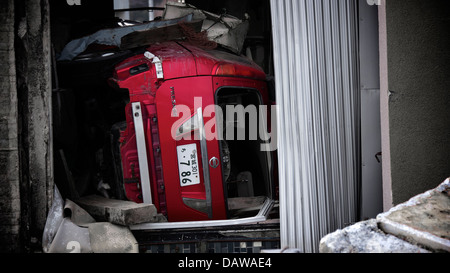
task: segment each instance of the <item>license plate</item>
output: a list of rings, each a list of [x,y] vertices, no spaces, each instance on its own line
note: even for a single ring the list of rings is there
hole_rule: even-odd
[[[179,171],[180,184],[182,187],[187,186],[193,185],[200,184],[199,171],[197,155],[197,144],[189,144],[187,145],[183,145],[177,146],[178,169]]]

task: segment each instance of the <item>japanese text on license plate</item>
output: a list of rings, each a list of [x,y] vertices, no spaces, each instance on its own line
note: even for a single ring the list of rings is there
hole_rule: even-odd
[[[180,184],[182,187],[187,186],[198,184],[200,183],[198,162],[197,155],[197,148],[196,144],[190,144],[186,145],[177,146],[177,153]]]

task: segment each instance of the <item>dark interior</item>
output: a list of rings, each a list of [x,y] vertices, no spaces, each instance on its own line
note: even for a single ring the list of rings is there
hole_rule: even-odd
[[[254,132],[258,133],[259,128],[262,124],[259,115],[259,106],[262,102],[259,90],[229,87],[225,87],[218,90],[216,94],[216,103],[221,107],[223,115],[223,120],[221,132],[223,140],[221,142],[224,179],[224,188],[228,203],[230,217],[255,214],[259,209],[265,197],[272,197],[272,178],[270,174],[271,164],[271,156],[269,152],[261,151],[260,145],[263,143],[258,134],[255,138]],[[243,210],[239,204],[235,206],[232,204],[243,201],[246,205]],[[240,104],[242,107],[235,107]],[[253,210],[248,209],[253,206]]]

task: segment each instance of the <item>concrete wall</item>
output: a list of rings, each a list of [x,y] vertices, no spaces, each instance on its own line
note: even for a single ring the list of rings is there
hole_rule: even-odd
[[[5,0],[0,6],[0,62],[2,65],[0,67],[0,224],[0,251],[13,251],[19,249],[20,211],[19,170],[18,133],[18,114],[17,105],[16,78],[14,42],[14,0]]]
[[[0,71],[0,252],[9,252],[32,251],[40,248],[40,242],[53,192],[53,171],[51,129],[51,81],[49,6],[46,0],[6,0],[0,6],[0,58],[1,64]]]
[[[361,107],[361,155],[362,159],[361,174],[361,210],[360,219],[374,218],[379,213],[383,211],[382,199],[382,166],[375,155],[381,151],[380,105],[380,87],[378,39],[378,7],[374,5],[369,5],[366,0],[359,0],[359,44]],[[381,162],[382,158],[378,157]]]
[[[450,176],[450,63],[450,1],[444,0],[384,0],[380,7],[381,107],[383,146],[383,172],[385,200],[384,208],[401,203],[413,196],[435,187]]]
[[[17,34],[15,42],[17,79],[17,88],[19,103],[19,117],[21,124],[19,142],[21,149],[20,160],[21,158],[22,192],[22,207],[29,206],[27,211],[30,223],[30,235],[40,241],[42,234],[41,232],[44,228],[48,209],[51,205],[51,199],[53,191],[53,144],[51,140],[51,132],[52,128],[51,121],[51,94],[52,90],[51,81],[51,55],[49,5],[46,0],[22,0],[15,1]]]

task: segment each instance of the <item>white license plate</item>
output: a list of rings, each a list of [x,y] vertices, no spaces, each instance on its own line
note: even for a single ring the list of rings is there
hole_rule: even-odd
[[[184,145],[177,146],[177,154],[180,183],[181,187],[193,185],[200,184],[199,171],[197,155],[197,144],[190,144]]]

